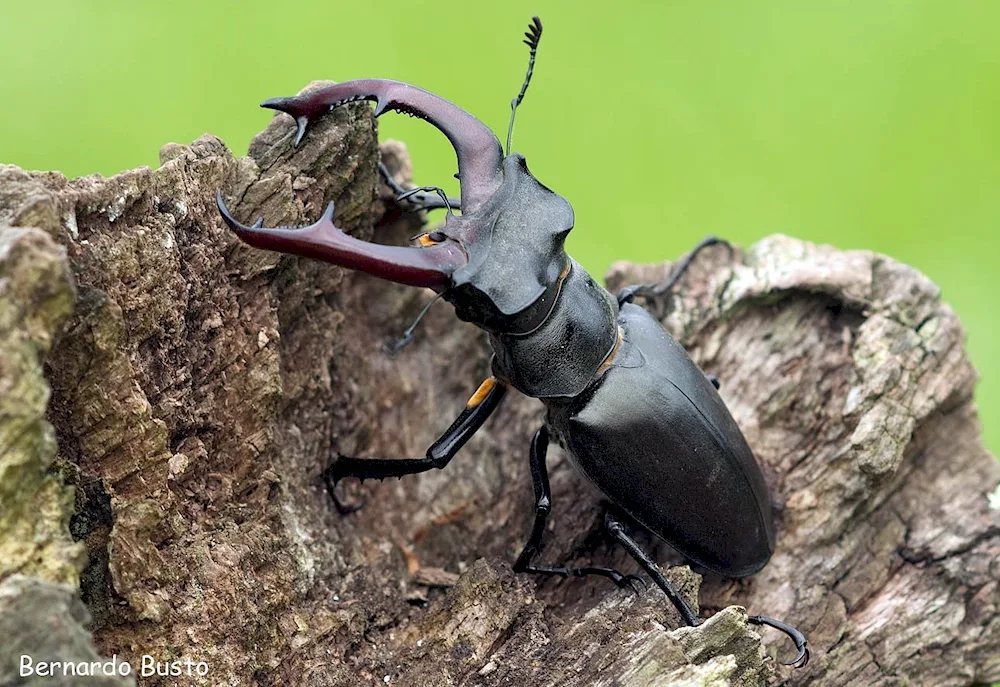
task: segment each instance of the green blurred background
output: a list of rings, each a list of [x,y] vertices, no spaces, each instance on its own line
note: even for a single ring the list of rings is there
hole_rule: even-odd
[[[531,14],[539,13],[546,25],[534,81],[518,119],[515,143],[539,178],[574,203],[577,222],[568,247],[592,271],[600,275],[613,260],[656,261],[674,258],[711,232],[745,245],[775,231],[846,248],[871,248],[917,266],[936,281],[967,324],[971,355],[984,380],[977,390],[983,418],[994,418],[1000,405],[1000,340],[991,339],[996,294],[1000,287],[1000,159],[997,128],[1000,99],[1000,2],[895,0],[807,3],[796,0],[746,2],[454,2],[261,2],[49,0],[35,3],[6,0],[0,8],[0,161],[78,175],[156,164],[158,147],[166,141],[189,142],[207,130],[221,136],[238,155],[272,114],[256,107],[266,97],[292,94],[310,80],[378,76],[414,82],[463,106],[504,136],[511,100],[523,77],[527,50],[519,41]],[[410,145],[419,184],[440,184],[457,193],[454,156],[444,137],[417,119],[382,117],[382,137],[402,138]],[[986,420],[987,444],[1000,449],[1000,424]]]

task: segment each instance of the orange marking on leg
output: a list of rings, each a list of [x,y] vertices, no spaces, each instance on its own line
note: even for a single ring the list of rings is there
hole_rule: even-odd
[[[483,382],[467,403],[467,408],[473,408],[479,405],[487,396],[497,383],[497,379],[494,377],[490,377]]]

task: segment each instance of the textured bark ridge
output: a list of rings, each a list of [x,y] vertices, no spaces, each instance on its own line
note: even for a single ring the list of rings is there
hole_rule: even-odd
[[[79,589],[97,652],[139,664],[139,656],[208,662],[206,684],[599,685],[915,684],[962,685],[1000,679],[1000,468],[981,445],[962,327],[931,282],[911,268],[869,252],[842,252],[776,236],[732,256],[720,246],[703,254],[685,279],[680,297],[649,304],[701,365],[722,380],[722,392],[764,467],[778,516],[778,549],[770,565],[754,578],[730,582],[671,567],[669,576],[712,617],[699,628],[678,628],[680,620],[657,589],[635,596],[602,580],[535,580],[509,571],[532,520],[526,444],[543,416],[537,401],[511,397],[446,470],[397,481],[342,485],[347,498],[367,500],[361,512],[340,518],[330,506],[319,475],[336,454],[420,457],[489,371],[485,336],[436,305],[409,347],[393,358],[384,350],[430,296],[312,261],[245,248],[223,227],[213,201],[220,188],[238,219],[275,225],[309,223],[334,199],[338,224],[359,237],[397,242],[418,232],[421,220],[380,199],[375,128],[365,105],[337,109],[311,128],[299,150],[291,151],[292,121],[278,115],[238,160],[214,137],[162,148],[160,168],[76,179],[0,166],[0,627],[18,627],[19,645],[0,645],[0,683],[15,669],[18,652],[34,646],[37,660],[90,660],[81,610],[64,590]],[[599,502],[556,448],[549,459],[555,506],[543,560],[636,568],[601,532]],[[790,621],[809,634],[814,660],[797,672],[776,665],[793,654],[787,640],[769,630],[762,640],[740,607]],[[616,265],[611,285],[662,279],[670,267]],[[412,176],[403,148],[388,143],[381,154],[402,181]],[[665,566],[677,561],[667,547],[639,534]]]

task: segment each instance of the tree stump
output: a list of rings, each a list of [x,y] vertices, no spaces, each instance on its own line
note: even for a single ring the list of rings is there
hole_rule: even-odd
[[[20,637],[0,648],[0,683],[16,679],[20,653],[41,661],[85,661],[115,655],[139,671],[143,654],[161,661],[204,661],[210,672],[181,681],[200,684],[433,685],[744,685],[971,684],[1000,680],[1000,468],[981,444],[962,327],[933,284],[917,271],[884,256],[771,237],[733,256],[720,246],[701,254],[674,298],[646,303],[703,368],[720,379],[724,396],[764,468],[778,521],[778,548],[769,566],[752,578],[732,582],[673,566],[668,574],[710,619],[698,628],[685,628],[658,589],[637,596],[600,580],[541,581],[513,575],[509,567],[530,529],[532,496],[527,470],[527,442],[543,416],[540,403],[514,394],[445,471],[385,482],[343,485],[350,498],[366,500],[364,510],[342,518],[331,508],[319,474],[337,453],[397,457],[420,457],[489,370],[484,335],[436,305],[408,348],[393,357],[385,349],[430,296],[313,261],[246,248],[223,226],[213,201],[220,188],[238,219],[275,225],[308,224],[334,199],[338,224],[359,237],[398,242],[418,232],[423,218],[400,211],[377,186],[375,125],[366,106],[338,108],[311,128],[301,148],[291,149],[293,122],[281,114],[253,140],[248,158],[236,159],[215,136],[163,147],[160,168],[73,179],[0,165],[0,632]],[[599,502],[557,449],[550,458],[554,508],[543,560],[635,569],[601,532]],[[801,671],[778,666],[794,653],[784,636],[748,626],[743,607],[793,623],[809,635],[813,661]],[[608,276],[612,286],[663,279],[670,267],[617,264]],[[385,143],[382,156],[401,182],[412,178],[404,148]],[[681,562],[667,547],[646,536],[663,566]],[[90,614],[88,644],[76,592]],[[141,684],[170,684],[170,678],[148,677]]]

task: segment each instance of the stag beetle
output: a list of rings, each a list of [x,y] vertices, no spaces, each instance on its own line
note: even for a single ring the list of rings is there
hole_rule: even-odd
[[[457,316],[486,330],[493,352],[492,371],[448,429],[421,458],[393,459],[340,456],[323,473],[331,498],[342,514],[354,509],[338,500],[334,487],[342,478],[382,478],[414,474],[445,466],[501,403],[509,387],[544,402],[547,418],[531,440],[529,459],[535,499],[534,523],[527,542],[513,566],[515,571],[565,577],[598,575],[632,588],[638,577],[602,567],[568,568],[534,563],[552,504],[545,460],[550,438],[555,439],[609,502],[604,526],[665,593],[688,625],[699,625],[698,617],[626,529],[626,523],[651,531],[698,565],[729,577],[749,576],[763,568],[774,551],[775,533],[768,490],[752,451],[710,379],[647,311],[632,302],[635,297],[670,291],[699,250],[722,241],[710,237],[697,246],[663,284],[626,287],[613,297],[564,251],[564,242],[575,221],[571,205],[532,176],[522,155],[509,152],[515,114],[530,82],[543,25],[535,16],[524,41],[530,48],[529,66],[519,95],[513,99],[506,154],[495,134],[475,117],[440,97],[409,84],[379,79],[349,81],[296,96],[266,100],[261,106],[290,114],[298,125],[293,145],[299,145],[311,121],[339,106],[359,100],[376,101],[375,117],[392,110],[420,117],[444,132],[457,153],[461,198],[452,202],[439,188],[399,189],[424,209],[449,208],[443,228],[419,237],[419,247],[377,245],[348,236],[334,225],[332,201],[317,222],[305,228],[263,228],[261,220],[249,227],[236,221],[218,194],[218,207],[227,225],[245,242],[256,247],[315,258],[411,286],[430,288],[454,306]],[[795,628],[769,617],[749,616],[750,623],[774,627],[791,637],[799,653],[790,665],[804,665],[809,655],[805,636]]]

